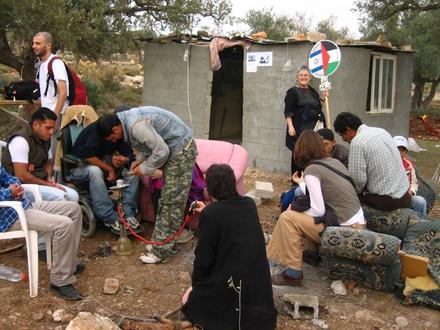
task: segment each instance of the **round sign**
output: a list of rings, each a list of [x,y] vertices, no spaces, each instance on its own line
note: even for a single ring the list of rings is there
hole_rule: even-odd
[[[330,75],[334,73],[337,69],[340,63],[341,59],[341,53],[339,48],[336,44],[331,41],[327,40],[323,40],[316,43],[313,47],[309,55],[308,64],[310,70],[312,75],[317,78],[322,78]]]

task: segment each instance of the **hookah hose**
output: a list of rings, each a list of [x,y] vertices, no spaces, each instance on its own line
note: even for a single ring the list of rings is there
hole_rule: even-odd
[[[123,213],[122,206],[118,204],[117,210],[121,220],[122,221],[124,226],[127,227],[131,234],[138,239],[143,242],[147,244],[158,245],[162,246],[173,240],[177,239],[179,237],[185,226],[191,219],[191,217],[193,213],[193,211],[197,204],[197,201],[194,201],[190,206],[189,211],[185,218],[183,222],[175,233],[164,240],[160,242],[147,240],[135,232],[131,226],[130,226],[125,218]]]

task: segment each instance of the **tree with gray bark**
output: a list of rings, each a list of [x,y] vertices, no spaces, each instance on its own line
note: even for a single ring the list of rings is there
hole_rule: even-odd
[[[118,51],[125,51],[134,45],[133,31],[147,31],[157,33],[161,31],[176,32],[189,32],[203,18],[212,18],[216,24],[227,18],[232,9],[230,0],[93,0],[22,0],[18,1],[0,0],[0,7],[2,11],[0,18],[0,63],[15,69],[22,74],[23,79],[32,79],[34,75],[34,68],[35,58],[31,46],[32,36],[38,31],[47,31],[53,33],[54,41],[53,50],[67,50],[76,56],[96,60]]]

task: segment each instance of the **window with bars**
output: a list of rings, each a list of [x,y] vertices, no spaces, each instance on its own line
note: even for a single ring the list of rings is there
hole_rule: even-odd
[[[371,58],[370,67],[370,79],[369,90],[367,100],[367,107],[366,111],[372,113],[390,113],[394,111],[394,98],[395,92],[396,70],[396,56],[389,54],[377,53],[373,53]]]

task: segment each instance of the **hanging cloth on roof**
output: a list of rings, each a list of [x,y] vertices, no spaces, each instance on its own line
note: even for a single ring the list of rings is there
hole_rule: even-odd
[[[214,37],[210,43],[210,52],[211,68],[213,71],[217,71],[222,67],[220,59],[219,54],[223,49],[233,47],[239,45],[243,46],[248,50],[250,47],[250,43],[245,40],[231,40],[227,38],[223,37]]]

